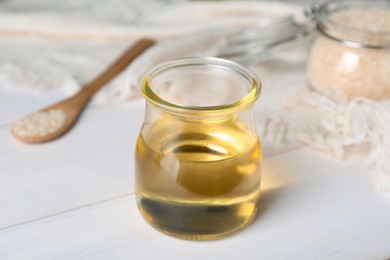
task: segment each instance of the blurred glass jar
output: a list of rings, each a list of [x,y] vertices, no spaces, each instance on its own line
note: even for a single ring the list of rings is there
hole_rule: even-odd
[[[390,3],[383,1],[332,1],[322,5],[316,14],[317,29],[318,33],[311,48],[307,63],[307,74],[310,85],[321,92],[328,92],[333,89],[343,92],[347,98],[362,96],[374,99],[390,98]]]
[[[137,142],[135,161],[136,195],[139,209],[145,220],[151,225],[162,232],[180,238],[194,240],[206,240],[219,238],[241,229],[250,223],[254,216],[260,191],[260,170],[262,154],[259,139],[255,128],[253,106],[260,93],[260,83],[255,74],[236,63],[221,59],[211,58],[187,58],[163,63],[145,74],[141,84],[141,90],[146,100],[146,109],[144,123]]]

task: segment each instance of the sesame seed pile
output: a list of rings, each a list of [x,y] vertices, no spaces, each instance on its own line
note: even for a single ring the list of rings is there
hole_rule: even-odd
[[[66,118],[66,113],[62,110],[56,109],[43,112],[38,112],[26,117],[19,121],[14,124],[13,131],[17,136],[35,137],[33,136],[41,137],[53,133],[59,129],[64,123]]]

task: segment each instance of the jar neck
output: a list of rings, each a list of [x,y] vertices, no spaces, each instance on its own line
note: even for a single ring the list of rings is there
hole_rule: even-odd
[[[157,109],[167,114],[189,118],[222,118],[226,115],[231,114],[238,113],[252,106],[259,96],[261,87],[260,82],[254,73],[238,64],[227,60],[205,57],[207,58],[190,58],[171,61],[161,64],[145,74],[141,82],[141,91],[149,106],[154,106],[153,109]]]
[[[225,113],[213,113],[213,111],[191,111],[186,110],[182,111],[178,111],[166,109],[147,101],[146,104],[146,118],[163,119],[184,121],[190,123],[197,123],[201,122],[210,124],[217,123],[217,124],[229,121],[236,120],[244,116],[248,118],[254,116],[253,105],[243,109],[232,111],[228,111]]]
[[[367,1],[331,1],[321,6],[316,14],[317,26],[319,32],[323,35],[350,47],[363,48],[386,49],[390,48],[390,4],[383,1],[374,1],[369,2]]]

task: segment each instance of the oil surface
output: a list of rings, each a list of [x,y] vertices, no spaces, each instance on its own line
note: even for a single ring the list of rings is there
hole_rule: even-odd
[[[136,161],[136,190],[138,206],[145,220],[158,230],[168,234],[186,239],[199,240],[215,239],[227,235],[240,229],[249,223],[252,219],[256,210],[256,202],[259,196],[261,151],[258,139],[241,125],[232,120],[210,124],[177,122],[162,119],[157,121],[148,129],[146,138],[141,132],[137,144]]]

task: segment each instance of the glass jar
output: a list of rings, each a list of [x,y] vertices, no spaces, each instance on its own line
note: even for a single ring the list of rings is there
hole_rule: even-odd
[[[343,93],[348,98],[362,96],[374,99],[390,98],[390,3],[383,1],[363,1],[333,1],[323,4],[316,15],[318,34],[311,49],[307,64],[307,74],[310,85],[319,91],[326,92],[333,90]]]
[[[260,84],[255,74],[240,65],[230,61],[214,58],[188,58],[163,63],[145,74],[141,82],[141,91],[146,100],[146,108],[144,122],[137,142],[135,161],[136,195],[139,210],[146,221],[159,231],[180,238],[194,240],[207,240],[220,238],[241,229],[250,223],[254,216],[260,191],[260,169],[262,156],[259,138],[255,129],[253,105],[260,93]]]

